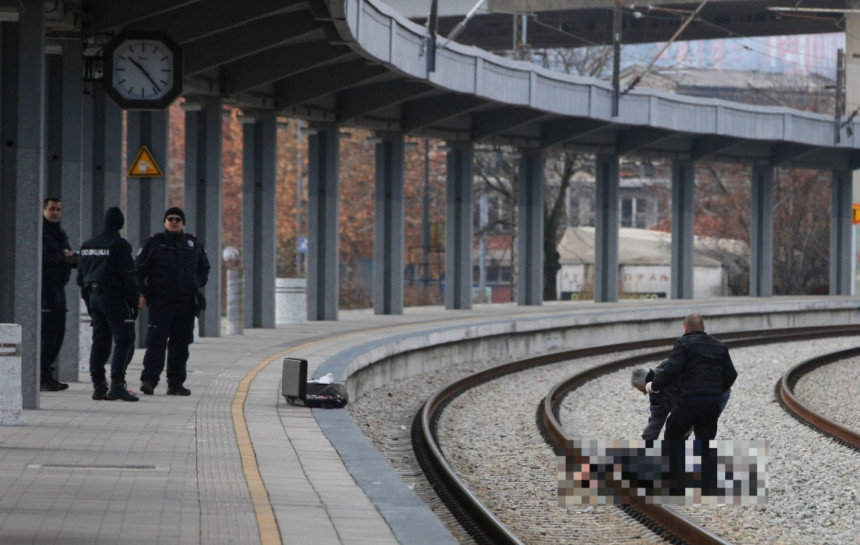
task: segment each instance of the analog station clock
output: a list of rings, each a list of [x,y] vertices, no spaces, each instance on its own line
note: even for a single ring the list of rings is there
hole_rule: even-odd
[[[182,91],[182,74],[181,51],[178,45],[164,33],[156,32],[135,32],[128,31],[118,34],[104,49],[104,83],[106,92],[124,109],[143,109],[156,110],[166,108]]]

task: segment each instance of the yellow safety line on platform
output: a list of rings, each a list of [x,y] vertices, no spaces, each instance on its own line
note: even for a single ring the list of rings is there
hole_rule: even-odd
[[[272,362],[291,353],[322,342],[329,342],[334,339],[363,334],[376,329],[397,329],[417,325],[412,323],[349,332],[293,347],[262,360],[241,380],[231,406],[232,418],[244,474],[249,490],[259,529],[261,545],[282,545],[281,537],[268,494],[259,471],[257,461],[244,414],[244,406],[250,385],[259,373]],[[430,323],[441,323],[457,321],[461,318],[445,319]]]
[[[282,543],[277,523],[268,494],[260,474],[256,458],[244,414],[244,405],[251,382],[267,365],[282,355],[290,351],[288,350],[265,359],[252,369],[240,382],[232,403],[231,410],[235,433],[242,463],[243,470],[250,494],[259,530],[261,545],[278,545]]]

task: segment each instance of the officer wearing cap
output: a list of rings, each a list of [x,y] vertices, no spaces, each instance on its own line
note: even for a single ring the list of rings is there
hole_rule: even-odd
[[[207,284],[210,267],[208,258],[200,241],[192,235],[184,232],[185,214],[179,207],[171,207],[164,214],[164,231],[149,238],[139,252],[136,261],[143,286],[140,308],[149,308],[146,347],[141,376],[141,390],[144,394],[153,395],[166,361],[167,395],[187,396],[192,392],[184,386],[187,373],[186,368],[189,355],[189,345],[193,340],[194,319],[206,305],[199,290]]]
[[[124,215],[119,208],[113,207],[106,210],[103,232],[82,245],[78,262],[77,284],[81,287],[82,295],[90,314],[93,332],[90,359],[90,373],[94,387],[93,400],[111,400],[138,401],[138,397],[127,390],[125,379],[126,367],[134,352],[135,322],[138,312],[139,285],[130,243],[118,233],[124,224]],[[111,360],[110,387],[107,385],[104,366],[111,354],[111,340],[114,344]]]

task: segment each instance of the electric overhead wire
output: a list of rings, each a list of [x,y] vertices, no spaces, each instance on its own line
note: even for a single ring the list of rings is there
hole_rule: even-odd
[[[833,70],[832,65],[833,59],[825,56],[791,50],[777,45],[767,43],[765,39],[745,35],[703,19],[697,19],[696,22],[701,23],[726,33],[726,38],[712,38],[698,41],[721,40],[729,39],[738,41],[738,47],[755,55],[793,65],[798,68],[803,68],[818,72],[828,72]],[[539,20],[537,13],[529,13],[530,17],[535,24],[574,39],[590,47],[604,47],[609,46],[588,39]],[[670,13],[674,17],[663,17],[650,13],[646,16],[651,19],[666,20],[675,20],[683,14],[688,15],[693,11],[659,7],[653,7],[652,10]],[[775,55],[761,49],[770,49],[787,54],[798,55],[816,62],[804,63],[788,59],[784,56]],[[622,50],[622,56],[630,60],[641,63],[649,62],[642,57]],[[838,22],[834,21],[835,29],[859,40],[860,38],[839,27]],[[491,12],[514,15],[522,15],[523,13],[500,11]],[[623,8],[622,13],[629,16],[629,8]],[[741,43],[745,39],[753,44]],[[616,8],[610,8],[613,13]]]

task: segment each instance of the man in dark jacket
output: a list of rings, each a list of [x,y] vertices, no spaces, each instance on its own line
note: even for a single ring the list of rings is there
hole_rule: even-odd
[[[706,333],[702,317],[697,314],[691,314],[684,319],[684,335],[676,341],[668,358],[656,373],[653,381],[646,384],[646,392],[656,393],[674,383],[678,383],[683,392],[677,408],[671,412],[666,425],[665,439],[682,439],[692,424],[698,441],[715,439],[722,397],[732,387],[737,375],[727,347],[720,341]]]
[[[94,387],[93,400],[111,400],[138,401],[138,397],[127,390],[125,379],[126,368],[134,352],[135,322],[138,312],[139,284],[130,244],[118,233],[124,224],[124,217],[120,208],[112,207],[105,212],[104,232],[82,244],[79,260],[77,283],[81,287],[82,295],[92,319],[93,339],[90,357],[90,373]],[[111,354],[111,340],[114,344],[111,360],[110,387],[106,383],[104,366]]]
[[[141,391],[145,394],[152,395],[165,365],[165,353],[167,358],[166,378],[167,382],[167,395],[187,396],[192,392],[183,386],[187,376],[187,362],[189,355],[189,344],[193,341],[194,319],[204,307],[202,296],[199,290],[207,284],[210,267],[208,258],[200,241],[192,235],[184,232],[185,216],[181,208],[171,207],[164,214],[164,232],[155,234],[148,240],[139,252],[136,260],[143,285],[143,293],[140,299],[140,308],[149,308],[146,347],[141,376]]]
[[[59,391],[68,389],[68,385],[57,380],[54,374],[54,366],[64,341],[67,309],[66,302],[65,287],[70,278],[72,268],[76,266],[77,257],[71,248],[67,234],[61,227],[62,204],[58,198],[49,197],[44,200],[43,209],[41,304],[41,370],[40,391]]]

